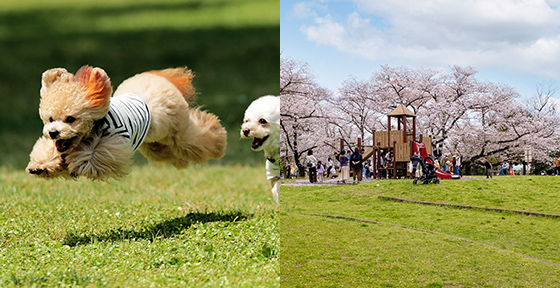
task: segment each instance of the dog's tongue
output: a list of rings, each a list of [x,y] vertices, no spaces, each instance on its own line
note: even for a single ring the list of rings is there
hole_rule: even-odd
[[[67,139],[65,140],[57,140],[55,143],[56,148],[59,150],[61,150],[65,148],[65,145],[67,141]]]
[[[252,147],[255,148],[259,146],[260,144],[261,146],[261,142],[263,139],[261,138],[254,138],[253,142],[252,143]]]
[[[261,138],[257,138],[255,137],[253,141],[252,146],[253,149],[257,149],[267,140],[269,136],[267,134],[265,137]]]

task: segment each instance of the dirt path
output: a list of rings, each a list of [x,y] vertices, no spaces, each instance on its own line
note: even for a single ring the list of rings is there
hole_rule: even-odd
[[[325,178],[322,182],[320,181],[316,183],[310,183],[308,178],[300,178],[296,179],[291,179],[281,183],[282,186],[321,186],[350,185],[362,183],[367,183],[377,181],[393,181],[393,179],[375,179],[371,178],[367,179],[364,178],[361,182],[357,183],[352,183],[352,180],[346,181],[346,184],[342,183],[337,183],[337,178],[331,179],[327,179]],[[482,176],[465,176],[460,179],[463,180],[487,180]],[[412,179],[398,179],[395,181],[412,181]],[[446,181],[456,181],[454,180],[443,180]]]
[[[290,182],[282,182],[281,185],[284,186],[312,186],[345,185],[353,185],[352,180],[351,179],[346,181],[346,183],[337,183],[337,179],[336,178],[332,179],[326,179],[326,177],[323,181],[319,181],[316,183],[310,183],[308,178],[304,178],[306,179],[295,179],[286,180]],[[386,180],[380,180],[371,178],[367,179],[364,178],[360,183],[366,183],[374,181],[388,181]],[[359,183],[355,183],[353,184],[358,184]]]

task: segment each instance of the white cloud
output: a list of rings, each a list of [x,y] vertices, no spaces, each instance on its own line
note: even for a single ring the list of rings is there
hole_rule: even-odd
[[[303,25],[300,30],[306,35],[309,40],[315,42],[319,45],[329,45],[334,47],[339,50],[344,51],[346,46],[345,39],[349,38],[348,37],[345,27],[338,23],[328,14],[325,18],[316,17],[314,21],[316,25],[307,26]]]
[[[319,2],[309,2],[307,15],[313,15],[313,23],[301,26],[300,30],[309,40],[321,45],[331,46],[344,53],[371,60],[400,59],[426,66],[469,65],[481,68],[497,66],[504,69],[522,73],[536,73],[560,80],[560,15],[559,0],[475,0],[471,1],[457,0],[393,0],[387,1],[353,0],[357,10],[345,15],[346,19],[336,19],[327,11],[313,10]],[[376,25],[380,17],[385,25]],[[321,2],[322,8],[329,4]]]
[[[293,17],[302,19],[312,17],[317,17],[317,15],[315,11],[313,11],[313,8],[311,4],[306,2],[299,2],[295,4],[294,3],[294,7],[292,11],[292,15]]]
[[[314,18],[314,25],[302,25],[300,30],[309,40],[314,42],[318,45],[328,45],[333,47],[340,51],[350,54],[357,55],[367,59],[375,56],[378,51],[385,46],[383,33],[371,25],[369,19],[362,19],[356,11],[347,17],[347,21],[343,24],[339,23],[329,14],[322,18],[318,16]]]

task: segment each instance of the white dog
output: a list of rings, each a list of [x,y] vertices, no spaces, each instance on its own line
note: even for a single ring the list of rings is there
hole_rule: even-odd
[[[279,204],[279,200],[280,158],[279,154],[280,150],[280,97],[268,95],[260,97],[251,103],[245,112],[244,119],[240,133],[242,138],[253,138],[252,147],[254,151],[264,150],[266,159],[266,166],[267,178],[269,181],[275,201]]]

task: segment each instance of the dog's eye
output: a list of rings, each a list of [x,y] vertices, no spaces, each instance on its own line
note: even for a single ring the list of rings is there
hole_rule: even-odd
[[[50,117],[49,120],[49,122],[53,122],[54,121],[52,117]]]
[[[259,121],[260,124],[264,124],[263,125],[268,123],[265,119],[261,118]]]
[[[65,122],[70,124],[74,122],[76,119],[72,116],[68,116],[65,121]]]

